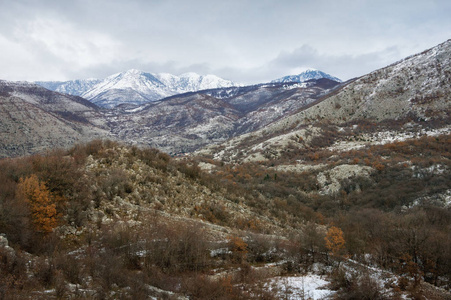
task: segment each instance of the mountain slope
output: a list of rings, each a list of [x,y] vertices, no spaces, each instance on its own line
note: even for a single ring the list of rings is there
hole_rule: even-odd
[[[308,184],[316,174],[277,171],[262,164],[208,165],[220,169],[211,173],[204,172],[189,158],[175,159],[154,149],[142,149],[108,141],[97,141],[84,145],[79,145],[68,151],[51,152],[44,155],[0,161],[0,204],[2,208],[0,215],[0,276],[9,280],[1,289],[8,299],[96,298],[100,294],[116,299],[213,299],[261,299],[286,299],[292,296],[302,300],[306,294],[324,298],[347,298],[352,295],[361,300],[370,293],[381,299],[409,298],[413,293],[410,286],[416,284],[415,295],[430,299],[449,299],[451,257],[449,231],[451,220],[447,207],[431,206],[388,211],[365,207],[369,198],[383,204],[405,201],[404,189],[397,188],[397,181],[388,192],[384,192],[389,178],[384,171],[383,185],[364,186],[364,191],[347,194],[345,190],[338,196],[318,195],[317,186]],[[43,233],[35,224],[36,214],[26,213],[26,204],[33,201],[38,193],[45,204],[38,208],[56,207],[58,213],[48,232]],[[411,176],[411,166],[406,166],[407,175],[392,174],[416,187],[441,185],[447,187],[445,173],[427,178],[433,182],[418,184],[424,179]],[[428,161],[431,157],[445,162],[451,156],[435,146],[423,160]],[[406,260],[415,267],[406,271]],[[330,162],[333,167],[346,156]],[[300,274],[300,270],[309,270],[308,274]],[[312,288],[312,280],[318,284]]]
[[[433,48],[346,83],[332,93],[323,97],[310,105],[302,107],[296,112],[260,130],[242,136],[219,147],[226,147],[229,153],[228,157],[237,151],[250,154],[255,152],[264,153],[273,153],[280,155],[289,147],[308,149],[313,141],[325,146],[339,143],[346,144],[348,140],[353,139],[354,145],[356,139],[371,142],[382,142],[384,134],[400,135],[408,131],[414,131],[418,134],[430,127],[439,129],[443,132],[449,132],[451,101],[451,39]],[[333,131],[333,139],[328,135]],[[432,135],[434,131],[426,131]],[[402,129],[398,126],[407,126]],[[256,155],[261,159],[262,155]],[[303,141],[297,143],[293,141]]]
[[[97,104],[110,108],[122,103],[140,104],[162,98],[172,95],[166,90],[166,86],[153,75],[149,73],[145,73],[137,70],[129,70],[129,71],[112,75],[108,77],[83,94],[81,96]]]
[[[315,101],[325,93],[336,87],[339,83],[322,79],[303,84],[266,84],[248,87],[239,87],[199,91],[178,95],[135,108],[125,108],[110,118],[109,126],[119,139],[138,144],[156,147],[172,153],[185,152],[190,152],[205,145],[224,141],[228,138],[258,129],[301,108]]]
[[[198,92],[190,92],[139,106],[123,104],[112,110],[101,110],[91,102],[79,97],[56,93],[35,85],[23,83],[4,83],[5,97],[15,96],[22,101],[16,100],[16,107],[5,107],[4,113],[10,110],[20,111],[22,106],[24,112],[31,109],[40,111],[29,114],[40,116],[32,119],[22,114],[7,122],[17,125],[23,122],[27,123],[27,133],[20,138],[20,145],[29,139],[26,153],[32,153],[34,148],[53,147],[52,140],[56,146],[70,145],[76,140],[88,140],[94,137],[106,137],[144,146],[151,146],[173,153],[190,152],[208,144],[222,142],[231,137],[256,130],[297,110],[315,101],[329,91],[337,86],[338,82],[322,79],[303,83],[264,84],[250,87],[235,87],[205,90]],[[14,134],[7,130],[9,138],[5,138],[4,155],[17,155],[18,151],[12,151],[8,145],[15,147]],[[125,97],[136,96],[145,97],[130,89],[106,90],[106,94],[111,93]],[[50,124],[59,127],[52,132]],[[36,137],[48,136],[45,142],[42,138],[36,140]],[[36,118],[46,120],[46,123],[37,122]],[[68,126],[76,131],[66,132]],[[43,129],[45,133],[34,133]],[[59,121],[50,121],[57,117]],[[5,117],[3,123],[9,119]]]
[[[449,117],[451,96],[451,40],[447,41],[433,48],[407,58],[384,68],[377,70],[350,83],[318,105],[307,110],[300,112],[294,117],[301,121],[315,117],[337,122],[364,119],[379,121],[391,119],[401,119],[409,115],[418,119],[445,118]]]
[[[101,114],[96,106],[83,98],[56,93],[43,88],[37,85],[27,83],[0,81],[0,157],[23,155],[57,147],[67,147],[76,142],[89,140],[97,137],[108,136],[108,132],[103,124]]]

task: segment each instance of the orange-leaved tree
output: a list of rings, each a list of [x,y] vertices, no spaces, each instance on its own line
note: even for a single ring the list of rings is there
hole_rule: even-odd
[[[35,174],[33,174],[25,178],[20,178],[19,183],[17,186],[17,196],[25,201],[29,206],[31,213],[31,219],[36,231],[46,234],[51,232],[57,225],[58,219],[58,215],[56,207],[56,203],[57,199],[52,195],[43,182],[41,182]]]
[[[232,253],[232,260],[235,262],[239,263],[243,263],[246,257],[248,250],[248,245],[242,238],[234,236],[229,236],[228,239],[229,249]]]
[[[326,246],[329,251],[332,252],[333,255],[337,255],[341,253],[345,246],[345,240],[343,236],[343,231],[339,228],[335,226],[331,226],[328,231],[325,238]]]

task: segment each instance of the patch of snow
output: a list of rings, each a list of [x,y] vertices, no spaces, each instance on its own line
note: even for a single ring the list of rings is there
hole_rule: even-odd
[[[141,111],[145,108],[146,108],[145,106],[141,106],[133,109],[127,110],[125,111],[128,113],[135,113]]]
[[[287,90],[290,90],[296,88],[304,88],[308,87],[308,84],[304,82],[301,83],[300,83],[289,85],[283,85],[283,88]]]
[[[308,274],[310,275],[295,277],[277,277],[271,280],[270,284],[276,288],[278,296],[282,299],[288,299],[292,300],[299,299],[323,299],[332,295],[334,292],[325,287],[330,283],[322,277],[318,275],[312,274]]]
[[[219,256],[220,255],[233,253],[227,248],[218,248],[220,249],[215,249],[210,251],[210,256],[213,257]]]

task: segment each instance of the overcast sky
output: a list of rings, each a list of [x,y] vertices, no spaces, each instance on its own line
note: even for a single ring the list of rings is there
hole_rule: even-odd
[[[167,72],[177,75],[187,72],[196,72],[203,75],[212,74],[241,83],[255,83],[268,81],[286,75],[297,74],[309,67],[321,70],[344,80],[362,75],[406,57],[432,47],[451,38],[451,1],[415,0],[376,0],[372,1],[358,0],[228,0],[224,1],[208,0],[62,0],[46,1],[0,0],[0,79],[13,80],[64,80],[86,78],[103,78],[112,74],[134,68],[153,73]]]

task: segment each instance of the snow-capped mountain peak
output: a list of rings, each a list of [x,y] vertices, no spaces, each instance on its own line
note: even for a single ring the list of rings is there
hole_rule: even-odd
[[[48,89],[71,94],[75,94],[87,99],[98,105],[111,108],[123,103],[138,104],[159,100],[177,94],[202,90],[238,86],[240,86],[231,81],[223,79],[215,75],[202,75],[192,72],[185,73],[178,76],[167,73],[149,73],[136,69],[129,69],[129,70],[111,75],[102,80],[95,79],[91,80],[77,80],[65,82],[36,82]]]
[[[291,75],[279,78],[275,80],[271,81],[271,83],[278,83],[297,82],[304,82],[309,80],[316,79],[326,78],[334,81],[341,82],[342,82],[340,79],[331,75],[316,69],[312,68],[307,69],[301,73],[296,75]]]
[[[183,74],[179,76],[167,73],[149,73],[135,69],[131,69],[126,71],[114,74],[102,80],[98,80],[94,82],[90,86],[84,85],[84,89],[80,88],[79,95],[89,100],[98,105],[110,108],[124,103],[137,104],[154,101],[177,94],[207,89],[236,86],[232,81],[225,80],[214,75],[207,75],[203,76],[193,72]],[[56,84],[44,83],[38,83],[45,87],[53,90]]]

